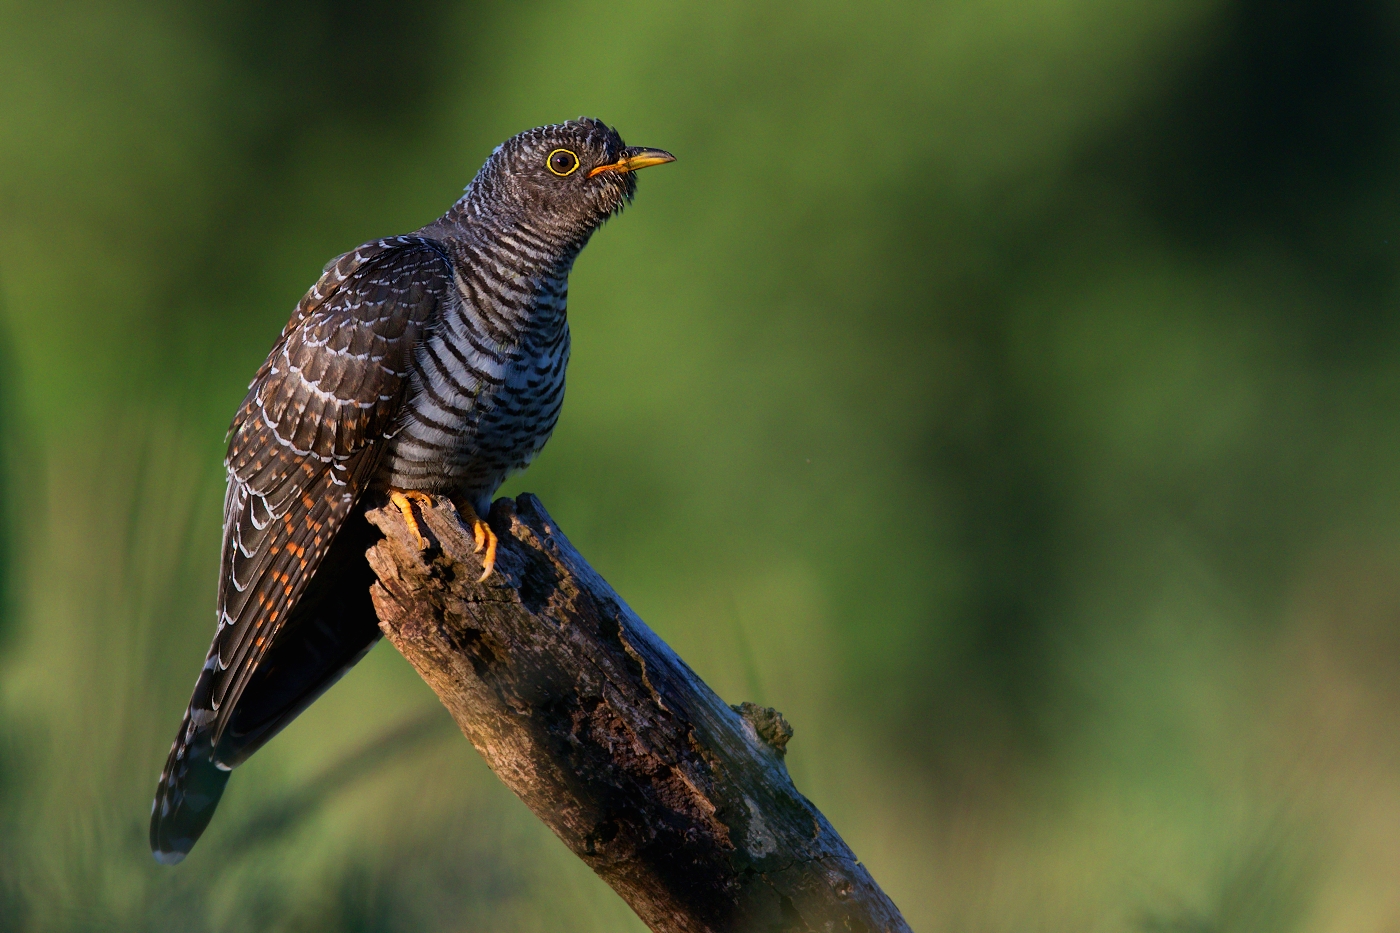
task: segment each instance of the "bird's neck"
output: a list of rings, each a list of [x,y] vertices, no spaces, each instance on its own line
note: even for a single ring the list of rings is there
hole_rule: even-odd
[[[591,236],[593,229],[576,229],[576,225],[564,219],[537,215],[514,207],[479,176],[468,188],[462,197],[435,226],[441,226],[443,240],[458,242],[469,248],[491,249],[494,261],[518,275],[566,278],[576,258]]]
[[[458,312],[466,316],[477,331],[496,333],[501,340],[512,343],[544,338],[567,331],[566,303],[568,274],[582,246],[555,235],[548,229],[502,212],[476,209],[465,196],[446,216],[419,232],[443,243],[452,258],[460,301]]]

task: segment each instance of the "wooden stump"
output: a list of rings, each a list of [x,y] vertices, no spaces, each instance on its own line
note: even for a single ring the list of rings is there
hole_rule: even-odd
[[[533,495],[496,501],[488,520],[500,539],[496,571],[480,585],[481,562],[454,506],[444,499],[421,515],[432,544],[421,552],[399,512],[391,507],[369,513],[386,537],[367,554],[379,580],[372,592],[383,632],[439,696],[463,732],[502,780],[655,931],[728,933],[740,931],[908,931],[903,918],[820,812],[794,788],[782,758],[792,730],[777,712],[746,704],[731,709],[655,635],[579,555]]]

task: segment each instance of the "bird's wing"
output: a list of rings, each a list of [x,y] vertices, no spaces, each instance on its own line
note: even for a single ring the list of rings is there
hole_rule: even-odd
[[[399,237],[368,244],[334,262],[302,302],[254,381],[230,432],[223,552],[219,588],[219,626],[210,654],[207,714],[213,718],[215,744],[227,724],[240,695],[371,476],[385,439],[393,430],[404,399],[413,350],[446,299],[452,278],[451,263],[439,243],[419,237]]]
[[[333,261],[301,302],[256,377],[230,431],[217,632],[162,773],[153,805],[149,842],[157,859],[169,863],[182,860],[209,822],[233,763],[218,760],[219,741],[242,695],[373,472],[385,437],[392,431],[403,402],[413,350],[447,298],[453,269],[440,243],[411,235],[372,242]],[[289,708],[272,710],[259,735],[234,743],[233,754],[247,753],[294,713],[306,697],[291,695]],[[329,672],[318,669],[310,673],[317,687]]]

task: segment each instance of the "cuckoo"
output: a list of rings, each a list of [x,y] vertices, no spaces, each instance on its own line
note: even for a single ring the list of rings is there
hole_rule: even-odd
[[[230,429],[216,633],[169,755],[153,803],[149,842],[157,861],[180,862],[207,826],[233,767],[246,760],[364,656],[380,636],[369,593],[373,576],[364,555],[374,538],[364,509],[392,502],[425,547],[413,506],[437,494],[451,497],[474,532],[485,579],[492,573],[497,539],[483,518],[500,483],[530,462],[551,435],[562,406],[570,343],[566,301],[569,270],[594,231],[632,201],[637,169],[674,161],[666,151],[625,146],[617,131],[592,118],[528,130],[497,147],[460,198],[441,218],[411,234],[372,241],[332,261],[301,301],[254,379]]]

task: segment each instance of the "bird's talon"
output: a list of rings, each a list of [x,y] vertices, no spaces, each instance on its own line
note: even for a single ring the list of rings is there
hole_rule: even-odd
[[[424,506],[432,506],[434,502],[432,497],[428,494],[418,490],[390,490],[390,502],[399,509],[416,541],[420,550],[426,550],[430,545],[429,540],[423,535],[418,522],[412,511],[412,502],[417,501]]]
[[[477,582],[484,582],[492,573],[496,559],[497,552],[498,538],[485,521],[478,518],[473,529],[479,540],[485,540],[485,554],[483,558],[483,572]],[[478,547],[478,552],[482,549]]]
[[[498,541],[497,537],[485,520],[480,517],[473,506],[468,502],[457,500],[458,513],[471,528],[474,541],[474,553],[483,554],[483,571],[477,582],[484,582],[492,573],[496,558]]]

